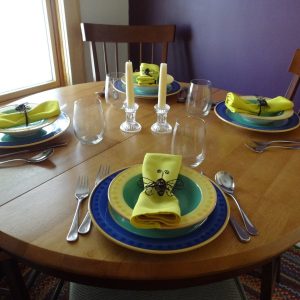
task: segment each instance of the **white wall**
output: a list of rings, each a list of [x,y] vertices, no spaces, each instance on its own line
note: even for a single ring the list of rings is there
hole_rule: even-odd
[[[128,0],[80,0],[80,5],[81,21],[85,22],[103,24],[110,24],[125,25],[129,24],[129,7]],[[87,81],[92,81],[91,63],[89,54],[89,50],[87,45],[85,45],[84,54],[85,52],[85,59],[86,73]],[[127,48],[124,44],[120,49],[120,56],[121,58],[119,62],[120,71],[124,71],[124,67],[127,56]],[[101,72],[101,80],[105,80],[104,65],[102,59],[102,54],[101,47],[98,48],[98,54],[100,69],[104,71]],[[108,47],[108,53],[110,48]]]

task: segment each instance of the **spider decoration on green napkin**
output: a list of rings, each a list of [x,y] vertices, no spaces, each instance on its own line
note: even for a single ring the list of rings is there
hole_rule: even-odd
[[[163,177],[164,174],[170,174],[169,170],[163,170],[159,169],[158,168],[157,173],[162,173],[161,178],[159,178],[155,181],[151,179],[144,177],[138,180],[138,185],[143,188],[144,188],[145,192],[146,195],[150,196],[153,194],[153,190],[157,190],[156,191],[159,196],[163,196],[165,193],[169,196],[173,196],[172,191],[174,189],[182,189],[184,185],[183,181],[182,180],[177,178],[172,180],[166,181]]]
[[[21,104],[17,106],[16,106],[15,110],[19,112],[23,112],[25,116],[25,121],[27,127],[29,124],[29,120],[27,112],[27,110],[31,109],[30,108],[28,104],[29,103],[23,103]]]

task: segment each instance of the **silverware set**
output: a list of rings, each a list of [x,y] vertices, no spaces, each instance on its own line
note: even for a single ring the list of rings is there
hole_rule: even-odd
[[[23,157],[13,158],[2,161],[0,161],[0,165],[13,162],[18,162],[35,163],[39,163],[46,160],[53,154],[54,150],[55,149],[51,148],[49,149],[43,150],[43,151],[31,157]]]
[[[54,152],[54,148],[65,146],[68,144],[65,142],[59,142],[57,143],[53,143],[46,145],[41,146],[37,146],[26,149],[18,149],[11,151],[4,150],[6,151],[0,151],[0,159],[9,157],[7,158],[9,159],[1,160],[0,161],[0,165],[5,167],[5,165],[9,163],[9,167],[12,163],[19,162],[23,162],[33,164],[42,162],[48,159]],[[29,157],[27,156],[31,153],[35,155]]]
[[[256,152],[257,153],[261,153],[271,148],[289,149],[292,150],[300,150],[300,140],[273,140],[271,141],[264,141],[266,142],[260,141],[251,141],[247,143],[245,143],[245,146],[252,151]]]
[[[253,236],[258,235],[258,231],[244,211],[240,205],[237,199],[234,194],[235,184],[232,176],[228,173],[224,171],[220,171],[215,174],[215,180],[216,182],[223,191],[233,199],[239,211],[241,216],[244,223],[245,229],[241,226],[232,214],[230,216],[230,222],[234,230],[237,235],[239,240],[242,242],[249,242],[251,238],[250,237],[251,234]]]
[[[85,234],[89,232],[91,227],[91,218],[89,212],[87,212],[78,230],[78,233],[83,234]],[[104,177],[109,174],[110,168],[110,166],[104,165],[105,166],[100,165],[98,172],[96,176],[95,182],[95,186],[97,186]]]
[[[70,242],[75,241],[78,239],[78,232],[79,216],[79,212],[80,206],[83,200],[89,196],[89,190],[88,177],[86,176],[80,176],[78,179],[77,185],[75,193],[75,197],[77,201],[77,204],[75,213],[72,222],[71,226],[66,239]]]
[[[10,167],[12,165],[11,163],[19,162],[23,162],[31,164],[34,164],[42,162],[48,159],[54,152],[54,148],[62,147],[67,145],[67,143],[65,142],[56,142],[58,143],[53,143],[46,145],[40,146],[36,146],[26,149],[17,149],[12,151],[10,150],[0,151],[0,159],[10,157],[12,157],[4,160],[0,160],[0,166],[4,165],[4,168],[8,163]],[[35,155],[29,157],[27,156],[31,153]]]
[[[7,150],[3,151],[0,152],[0,158],[4,158],[6,157],[18,155],[23,154],[31,153],[35,152],[42,151],[52,148],[62,147],[67,145],[67,142],[55,142],[57,143],[52,143],[47,145],[37,146],[35,146],[31,148],[22,149],[18,149],[11,151],[11,148],[8,152]]]
[[[75,212],[72,223],[66,238],[67,241],[72,242],[76,241],[78,238],[78,233],[85,234],[89,232],[91,228],[91,218],[89,212],[87,212],[80,226],[79,225],[79,214],[81,203],[88,197],[90,192],[89,187],[88,176],[79,176],[77,186],[75,192],[75,197],[77,201],[77,204]],[[105,165],[100,165],[95,181],[95,186],[99,184],[104,177],[109,174],[110,167]]]

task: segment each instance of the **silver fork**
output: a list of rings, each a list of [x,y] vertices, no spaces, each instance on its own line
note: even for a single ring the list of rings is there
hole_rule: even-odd
[[[76,241],[78,237],[78,225],[79,219],[78,221],[79,214],[79,210],[81,202],[89,195],[89,190],[88,177],[86,176],[80,176],[78,179],[77,186],[75,192],[75,197],[77,201],[76,211],[75,212],[70,229],[66,238],[68,242]]]
[[[257,153],[261,153],[270,148],[276,148],[287,149],[300,150],[300,143],[298,146],[297,144],[291,145],[252,145],[245,143],[245,146],[249,149]]]
[[[91,227],[91,218],[89,212],[87,212],[78,230],[78,233],[83,234],[85,234],[89,232]],[[100,165],[98,172],[96,176],[95,182],[95,186],[107,175],[108,175],[110,170],[110,166],[106,165]]]
[[[270,141],[264,141],[266,142],[260,141],[250,141],[252,142],[258,146],[268,146],[275,143],[284,144],[299,144],[300,146],[300,140],[272,140]]]

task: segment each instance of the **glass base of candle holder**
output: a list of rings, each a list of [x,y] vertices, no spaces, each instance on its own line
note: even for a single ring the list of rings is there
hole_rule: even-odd
[[[142,127],[135,119],[136,112],[139,106],[135,102],[134,106],[130,107],[129,107],[126,102],[124,105],[124,108],[126,116],[126,120],[120,125],[120,129],[124,132],[133,133],[141,131]]]
[[[170,109],[170,106],[166,104],[164,108],[159,108],[158,105],[155,105],[154,108],[157,114],[157,122],[152,125],[151,127],[151,131],[154,133],[163,134],[167,134],[172,132],[172,126],[168,123],[167,122],[167,114]]]

